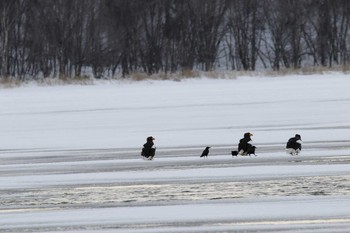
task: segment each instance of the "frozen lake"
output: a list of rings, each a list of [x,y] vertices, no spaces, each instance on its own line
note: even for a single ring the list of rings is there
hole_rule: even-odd
[[[236,80],[191,80],[180,82],[157,81],[151,82],[98,84],[93,86],[78,86],[44,87],[29,86],[13,89],[0,89],[0,232],[63,232],[67,233],[152,232],[314,232],[350,232],[350,94],[347,90],[350,85],[350,80],[346,75],[331,74],[320,76],[296,76],[276,78],[240,78]],[[257,147],[257,157],[231,157],[230,151],[236,148],[238,141],[247,130],[254,133],[253,139]],[[302,155],[291,157],[284,152],[285,141],[296,133],[300,133],[304,141]],[[157,153],[154,161],[145,161],[140,158],[141,147],[148,135],[156,136]],[[205,146],[211,146],[209,157],[205,159],[198,158]]]
[[[264,152],[255,157],[243,157],[233,158],[229,155],[223,155],[223,151],[229,150],[230,146],[213,149],[208,159],[200,159],[195,153],[200,154],[201,148],[194,147],[185,149],[171,148],[159,150],[158,154],[168,154],[162,158],[157,158],[153,161],[144,161],[131,149],[118,153],[111,149],[102,151],[91,150],[47,151],[15,151],[7,152],[1,168],[1,197],[0,228],[2,232],[84,232],[88,230],[92,232],[221,232],[245,230],[265,232],[295,230],[302,232],[348,232],[350,225],[349,213],[350,177],[350,161],[349,144],[344,142],[338,144],[342,149],[335,149],[331,146],[315,152],[312,148],[307,148],[307,144],[302,156],[292,157],[276,152],[267,152],[276,147],[266,146]]]

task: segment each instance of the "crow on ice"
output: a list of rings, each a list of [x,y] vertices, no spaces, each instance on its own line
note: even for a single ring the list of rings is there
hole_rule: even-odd
[[[209,153],[209,148],[211,147],[206,147],[203,151],[200,157],[207,157]]]

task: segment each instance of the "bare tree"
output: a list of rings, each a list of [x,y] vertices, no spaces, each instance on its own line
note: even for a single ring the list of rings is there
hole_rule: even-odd
[[[216,68],[222,60],[221,55],[232,62],[228,69],[256,70],[257,62],[261,62],[266,68],[268,63],[273,69],[288,68],[297,69],[308,62],[308,58],[312,58],[314,65],[331,66],[348,64],[350,57],[349,51],[350,2],[345,0],[223,0],[56,0],[1,0],[0,5],[0,78],[12,76],[22,80],[26,78],[52,77],[71,78],[82,76],[84,70],[91,69],[96,79],[121,73],[124,77],[133,72],[144,72],[149,74],[197,69],[208,71]]]
[[[234,47],[232,56],[236,56],[236,62],[237,62],[236,66],[239,70],[241,67],[245,70],[255,70],[256,63],[260,45],[261,41],[261,36],[264,27],[263,22],[264,24],[263,18],[259,10],[261,1],[255,0],[234,0],[230,2],[228,18],[228,26],[230,30],[230,35],[232,35],[234,39],[234,45],[228,45]]]
[[[197,44],[198,62],[204,67],[203,70],[208,71],[213,70],[216,59],[217,59],[218,49],[222,39],[225,33],[225,29],[223,25],[224,20],[224,16],[226,12],[228,4],[228,1],[224,0],[218,0],[214,1],[208,0],[203,0],[201,1],[197,1],[194,11],[195,15],[197,19]],[[192,33],[196,33],[194,30]]]
[[[341,0],[340,3],[340,11],[339,9],[340,17],[338,29],[338,34],[337,38],[340,40],[338,40],[339,50],[340,62],[343,66],[350,62],[349,61],[349,48],[348,44],[349,40],[349,36],[350,16],[350,1],[345,0]]]
[[[163,59],[164,36],[163,32],[165,19],[165,11],[164,6],[162,2],[164,0],[153,0],[148,2],[141,14],[141,19],[142,24],[140,32],[141,42],[140,40],[141,49],[140,47],[141,64],[145,72],[149,74],[158,73],[162,69]]]
[[[196,1],[176,0],[172,0],[167,3],[165,11],[165,15],[164,30],[163,30],[166,49],[164,53],[165,63],[165,71],[175,72],[179,69],[184,70],[192,70],[194,67],[197,54],[196,46],[197,42],[197,32],[196,34],[197,27],[195,13],[196,8],[195,7]]]
[[[1,76],[5,77],[10,75],[10,66],[11,48],[10,50],[11,45],[10,42],[11,30],[15,24],[16,6],[18,3],[18,1],[6,0],[2,0],[4,1],[0,1],[0,36],[1,42],[0,46],[1,62]]]

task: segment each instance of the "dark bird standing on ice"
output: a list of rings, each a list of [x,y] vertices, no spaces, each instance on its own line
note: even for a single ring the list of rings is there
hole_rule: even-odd
[[[298,134],[296,134],[295,137],[290,138],[287,143],[286,148],[286,152],[291,155],[299,155],[300,152],[302,148],[302,143],[301,136]]]
[[[233,151],[231,152],[232,156],[237,156],[239,155],[244,156],[248,155],[251,156],[251,154],[255,155],[256,157],[255,151],[256,147],[253,145],[252,141],[251,136],[253,136],[253,134],[249,132],[245,133],[243,138],[239,140],[238,149],[237,151]]]
[[[156,147],[154,145],[153,139],[154,140],[156,139],[151,136],[150,136],[146,139],[147,141],[143,146],[141,153],[141,155],[144,159],[148,160],[152,160],[155,155]]]
[[[209,153],[209,148],[211,147],[206,147],[203,151],[200,157],[207,157]]]

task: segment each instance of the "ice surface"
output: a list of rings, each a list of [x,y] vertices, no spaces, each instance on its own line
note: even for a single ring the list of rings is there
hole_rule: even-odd
[[[147,134],[156,137],[156,146],[161,147],[169,146],[234,144],[246,130],[254,133],[253,139],[256,144],[268,142],[284,142],[296,133],[301,134],[304,141],[335,140],[350,140],[349,108],[350,96],[348,91],[350,79],[347,75],[335,74],[328,75],[292,76],[277,78],[253,78],[245,77],[229,80],[213,80],[209,79],[193,80],[185,80],[180,82],[166,81],[148,81],[133,83],[104,84],[87,86],[62,86],[42,87],[30,86],[13,89],[0,89],[0,129],[1,149],[28,148],[134,148],[143,143]]]
[[[0,89],[0,232],[9,232],[172,232],[350,232],[350,120],[350,78],[346,74],[330,73],[324,75],[269,77],[241,77],[237,79],[190,79],[179,82],[167,81],[156,81],[100,83],[88,86],[55,86],[41,87],[30,85],[12,89]],[[254,133],[253,140],[257,147],[258,157],[230,157],[230,150],[235,148],[239,140],[246,131]],[[301,156],[291,157],[284,152],[285,142],[296,133],[301,134],[304,143]],[[140,148],[150,134],[156,138],[157,153],[154,161],[144,161],[140,159]],[[205,146],[212,146],[208,159],[200,159],[199,155]]]

